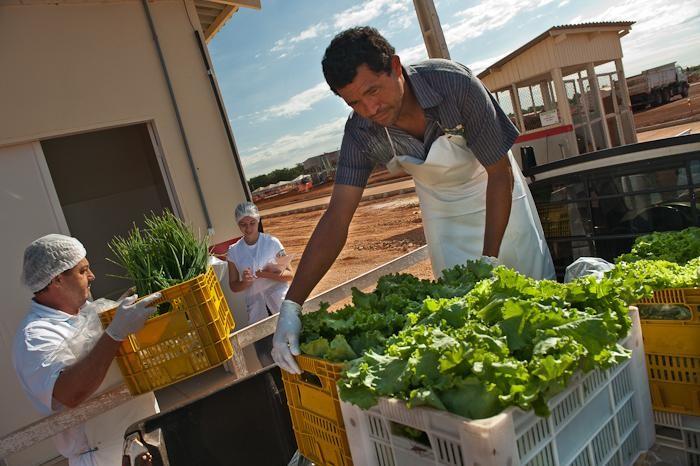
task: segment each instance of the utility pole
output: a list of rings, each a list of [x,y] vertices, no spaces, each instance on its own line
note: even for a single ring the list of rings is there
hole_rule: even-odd
[[[451,59],[436,9],[432,0],[413,0],[418,20],[423,36],[429,58],[438,58]]]

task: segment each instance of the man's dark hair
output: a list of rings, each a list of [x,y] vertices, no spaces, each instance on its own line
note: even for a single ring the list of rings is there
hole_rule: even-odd
[[[394,47],[374,28],[365,26],[347,29],[335,36],[326,50],[322,62],[323,74],[329,86],[337,95],[337,90],[351,83],[357,74],[357,68],[364,63],[375,73],[391,73],[391,59],[395,52]]]

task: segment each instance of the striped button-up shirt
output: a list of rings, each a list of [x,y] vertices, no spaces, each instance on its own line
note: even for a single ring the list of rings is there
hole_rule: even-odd
[[[426,117],[426,130],[422,141],[397,128],[389,127],[388,131],[398,155],[410,155],[424,160],[433,142],[446,131],[462,126],[467,145],[484,167],[495,163],[508,152],[518,135],[518,131],[479,79],[465,66],[449,60],[432,59],[404,68],[404,74]],[[346,123],[336,175],[336,183],[364,187],[375,163],[386,164],[393,156],[385,128],[353,112]]]

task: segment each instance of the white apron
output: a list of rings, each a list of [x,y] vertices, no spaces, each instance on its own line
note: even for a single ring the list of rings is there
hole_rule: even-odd
[[[269,279],[256,279],[251,286],[244,291],[249,325],[269,317],[268,308],[271,314],[278,313],[289,286],[289,282],[281,282]],[[249,268],[254,272],[261,269],[274,260],[281,247],[279,242],[269,235],[260,232],[254,254],[242,238],[230,248],[227,257],[236,267],[241,279],[244,269]]]
[[[123,438],[125,430],[133,423],[158,412],[158,405],[152,392],[136,397],[110,410],[56,436],[55,440],[61,454],[69,458],[69,466],[106,466],[121,465],[123,450]],[[101,337],[103,330],[97,312],[113,307],[113,302],[103,305],[102,300],[98,300],[85,306],[77,316],[76,333],[59,351],[57,357],[68,362],[78,360],[90,351]],[[113,361],[102,383],[95,393],[99,394],[123,382],[117,363]]]
[[[483,249],[486,212],[486,192],[488,177],[486,170],[467,146],[464,137],[455,135],[443,135],[434,141],[425,160],[406,155],[398,155],[387,129],[387,133],[394,157],[386,167],[391,171],[396,171],[399,166],[413,177],[422,212],[423,226],[434,275],[438,277],[444,269],[481,257]],[[509,157],[514,179],[511,212],[501,245],[498,258],[501,263],[533,278],[540,279],[555,279],[555,273],[553,264],[533,199],[518,165],[509,150]]]

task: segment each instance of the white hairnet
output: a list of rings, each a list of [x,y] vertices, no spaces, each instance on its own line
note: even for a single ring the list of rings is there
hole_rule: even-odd
[[[566,268],[564,282],[567,283],[577,278],[589,275],[594,275],[596,278],[601,279],[604,273],[614,268],[614,265],[600,258],[590,257],[580,257]]]
[[[86,255],[86,251],[83,245],[75,238],[59,234],[49,234],[34,241],[25,249],[23,262],[22,281],[34,294],[48,285],[53,278],[77,265]]]
[[[235,210],[235,216],[236,222],[239,222],[242,218],[247,217],[251,217],[260,220],[260,215],[258,209],[254,203],[250,202],[243,202],[238,205]]]

